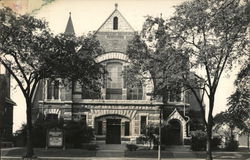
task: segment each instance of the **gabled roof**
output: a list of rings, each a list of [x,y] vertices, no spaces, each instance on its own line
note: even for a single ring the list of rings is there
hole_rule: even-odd
[[[66,28],[64,33],[68,35],[74,35],[75,33],[72,20],[71,17],[71,11],[69,14],[69,17]]]
[[[125,18],[120,12],[117,8],[118,6],[118,4],[115,4],[115,9],[110,15],[98,29],[95,33],[100,32],[110,31],[110,30],[113,26],[113,19],[114,17],[118,17],[119,21],[119,24],[123,23],[122,24],[121,26],[120,24],[117,31],[119,32],[123,31],[130,32],[135,32],[135,31]]]

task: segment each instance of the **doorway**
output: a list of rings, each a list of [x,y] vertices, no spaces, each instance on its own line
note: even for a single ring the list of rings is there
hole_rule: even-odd
[[[121,119],[107,119],[107,124],[106,129],[107,127],[106,136],[106,144],[121,144]]]
[[[182,128],[180,122],[178,120],[172,119],[174,120],[170,120],[167,126],[165,126],[162,130],[162,142],[166,145],[181,145],[182,143]]]

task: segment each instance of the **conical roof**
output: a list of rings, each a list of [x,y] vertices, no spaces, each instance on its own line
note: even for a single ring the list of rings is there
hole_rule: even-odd
[[[71,11],[69,14],[69,17],[66,28],[64,33],[68,35],[74,35],[75,33],[72,20],[71,17]]]

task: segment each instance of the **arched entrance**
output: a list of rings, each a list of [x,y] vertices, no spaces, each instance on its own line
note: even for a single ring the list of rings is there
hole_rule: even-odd
[[[96,135],[100,136],[104,138],[107,144],[121,144],[121,136],[127,135],[130,131],[130,119],[124,116],[118,115],[113,114],[115,115],[109,114],[111,115],[103,115],[95,118],[95,131]]]
[[[162,130],[163,133],[161,134],[163,135],[162,138],[162,143],[166,145],[181,145],[183,140],[182,140],[183,138],[182,133],[182,129],[181,122],[179,120],[175,119],[171,119],[168,123]]]

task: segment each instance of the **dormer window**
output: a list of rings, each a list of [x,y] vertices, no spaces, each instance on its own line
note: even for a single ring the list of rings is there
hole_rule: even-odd
[[[113,20],[113,30],[118,30],[118,17],[114,17]]]

